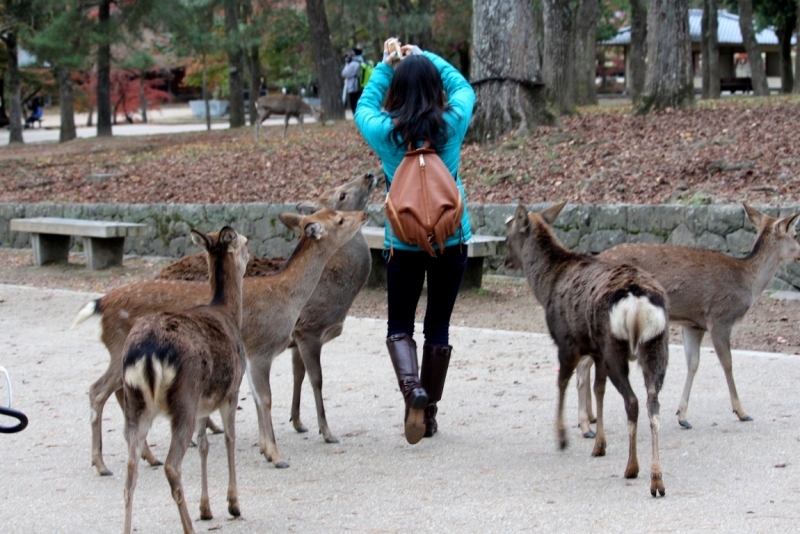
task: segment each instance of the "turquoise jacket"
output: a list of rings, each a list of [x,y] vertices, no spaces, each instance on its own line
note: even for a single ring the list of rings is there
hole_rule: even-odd
[[[446,247],[466,242],[472,237],[466,205],[466,196],[458,172],[461,146],[471,119],[475,97],[474,92],[466,79],[447,61],[430,52],[423,52],[439,70],[450,109],[443,114],[448,127],[448,138],[446,143],[438,149],[437,153],[456,180],[463,199],[465,208],[460,229],[445,241]],[[403,158],[406,150],[389,137],[393,124],[390,115],[381,109],[394,73],[394,68],[382,62],[375,67],[358,103],[355,114],[355,121],[365,139],[381,160],[386,179],[388,190],[395,172]],[[384,246],[404,250],[422,250],[421,248],[404,243],[391,233],[387,225]]]

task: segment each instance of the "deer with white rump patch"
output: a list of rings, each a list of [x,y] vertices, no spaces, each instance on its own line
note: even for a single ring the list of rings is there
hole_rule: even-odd
[[[762,213],[745,203],[744,212],[758,230],[754,245],[745,258],[734,258],[718,252],[687,247],[662,244],[625,244],[612,247],[599,255],[606,260],[635,265],[652,273],[668,292],[670,307],[670,321],[682,327],[684,351],[687,363],[687,376],[677,414],[679,424],[688,429],[692,427],[686,417],[691,388],[699,363],[701,341],[705,333],[709,331],[717,355],[725,373],[733,411],[741,421],[752,421],[740,403],[733,377],[730,340],[734,324],[741,320],[772,279],[782,261],[800,261],[800,247],[795,226],[800,218],[800,213],[779,219]],[[580,404],[579,417],[582,432],[591,434],[586,414],[590,412],[590,398],[587,383],[592,360],[587,360],[578,367],[578,373],[584,377],[578,382]]]
[[[603,400],[607,375],[622,395],[628,419],[629,455],[624,477],[637,478],[639,469],[636,446],[638,401],[628,379],[629,362],[638,361],[642,368],[647,394],[647,407],[652,438],[651,495],[665,494],[658,448],[659,410],[658,394],[662,387],[668,359],[667,303],[666,292],[651,275],[635,267],[607,262],[588,255],[573,252],[560,245],[550,227],[566,203],[560,203],[541,212],[529,214],[521,204],[507,223],[507,254],[505,264],[507,269],[522,269],[535,296],[545,309],[548,328],[557,346],[560,366],[558,378],[559,395],[556,428],[559,445],[563,449],[568,444],[562,415],[566,388],[581,355],[590,355],[596,363],[597,371],[594,389],[597,400],[597,431],[592,456],[605,456],[606,442],[603,426]]]
[[[349,241],[368,219],[364,212],[341,212],[324,209],[307,216],[282,212],[279,217],[289,228],[302,233],[296,249],[280,270],[269,276],[245,278],[243,284],[243,310],[242,333],[248,357],[247,377],[254,396],[259,423],[259,444],[261,452],[277,467],[287,467],[278,454],[271,419],[271,392],[269,377],[272,360],[290,345],[292,331],[301,312],[318,283],[328,260],[340,247]],[[122,387],[122,345],[136,318],[146,314],[163,311],[180,311],[206,302],[208,298],[207,283],[198,282],[153,280],[138,282],[123,286],[88,304],[78,313],[75,323],[79,324],[94,315],[101,315],[101,338],[111,356],[108,369],[90,388],[90,401],[92,412],[92,461],[101,475],[111,475],[102,458],[101,420],[103,406],[110,395]],[[151,464],[156,461],[145,447],[142,454]]]
[[[272,115],[283,115],[284,119],[283,138],[285,139],[290,117],[295,117],[299,124],[302,134],[305,135],[303,124],[303,115],[306,114],[313,117],[315,121],[322,122],[323,112],[322,108],[317,108],[303,101],[299,96],[280,93],[262,96],[257,99],[256,106],[258,115],[255,124],[255,136],[257,141],[263,134],[263,121],[267,119]]]
[[[357,295],[367,282],[371,267],[371,253],[362,232],[356,232],[352,239],[336,251],[328,261],[317,286],[303,309],[292,333],[292,340],[289,346],[292,350],[294,384],[291,417],[295,430],[299,432],[308,432],[300,418],[300,405],[302,385],[307,371],[315,398],[319,432],[327,443],[338,443],[338,439],[332,434],[327,422],[322,395],[321,345],[341,335],[345,318]],[[304,213],[312,213],[319,209],[320,204],[332,209],[347,211],[363,211],[366,207],[371,193],[377,184],[377,180],[372,173],[367,173],[320,195],[316,202],[303,202],[298,205],[298,210]],[[190,255],[167,266],[157,277],[163,280],[207,280],[208,272],[199,255]],[[279,258],[251,258],[245,276],[263,276],[280,268],[286,260]]]
[[[138,463],[148,430],[157,414],[164,414],[170,419],[172,436],[165,470],[185,533],[195,533],[187,507],[181,476],[183,458],[191,440],[192,431],[197,427],[198,448],[200,455],[202,490],[200,504],[201,520],[213,519],[208,494],[207,471],[208,441],[205,430],[205,421],[211,412],[218,409],[223,422],[228,463],[228,511],[234,517],[240,516],[235,470],[235,413],[237,408],[239,387],[246,368],[246,356],[240,330],[242,319],[242,280],[249,256],[246,245],[247,239],[239,235],[231,227],[225,227],[216,235],[192,231],[192,241],[206,251],[210,276],[211,303],[181,312],[166,312],[140,317],[131,328],[122,351],[125,427],[125,435],[129,449],[125,490],[125,533],[131,533],[133,497],[138,475]]]

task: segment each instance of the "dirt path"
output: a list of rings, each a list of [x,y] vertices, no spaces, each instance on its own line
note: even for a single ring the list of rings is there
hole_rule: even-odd
[[[34,266],[31,251],[0,248],[0,283],[104,293],[118,286],[138,280],[152,278],[172,260],[167,259],[131,257],[125,259],[123,267],[99,271],[88,271],[85,267],[85,259],[80,255],[72,255],[69,265]],[[458,299],[452,318],[452,325],[526,332],[547,333],[542,307],[535,301],[524,280],[505,277],[488,276],[481,290],[463,292]],[[764,293],[734,331],[732,345],[734,349],[800,354],[800,300],[778,300]],[[387,319],[385,291],[379,289],[364,289],[349,312],[355,317]],[[671,327],[671,343],[681,344],[680,328]],[[425,296],[424,291],[417,318],[420,323],[424,315]],[[712,346],[707,335],[703,346]]]

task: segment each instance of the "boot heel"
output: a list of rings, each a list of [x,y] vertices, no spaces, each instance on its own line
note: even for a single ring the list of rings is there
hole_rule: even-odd
[[[413,410],[424,410],[428,406],[429,402],[429,397],[424,391],[417,395],[415,390],[415,395],[410,404],[410,408]]]

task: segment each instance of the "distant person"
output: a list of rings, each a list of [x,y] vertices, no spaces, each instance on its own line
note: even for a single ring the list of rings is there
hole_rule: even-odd
[[[38,98],[32,101],[27,107],[31,110],[31,114],[27,118],[25,122],[24,128],[28,128],[32,127],[33,123],[41,120],[42,116],[42,107],[40,102]]]
[[[346,64],[343,69],[341,74],[345,81],[345,85],[344,89],[347,94],[347,98],[349,101],[351,110],[354,114],[362,91],[359,81],[361,70],[361,64],[364,60],[362,56],[362,48],[354,47],[348,54],[346,58]]]
[[[262,96],[267,95],[268,93],[266,82],[264,77],[263,76],[260,78],[259,89],[259,95]]]

